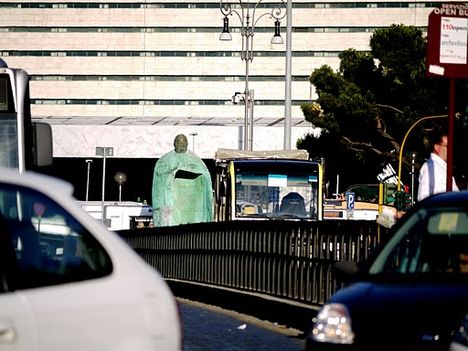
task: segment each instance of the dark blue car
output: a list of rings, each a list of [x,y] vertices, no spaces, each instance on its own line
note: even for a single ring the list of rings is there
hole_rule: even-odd
[[[336,266],[337,277],[347,278],[348,285],[334,294],[318,313],[306,342],[306,350],[390,350],[405,351],[448,350],[463,317],[468,310],[468,191],[461,191],[435,195],[421,202],[406,214],[391,230],[385,243],[380,246],[372,258],[359,267],[354,262],[339,262]]]

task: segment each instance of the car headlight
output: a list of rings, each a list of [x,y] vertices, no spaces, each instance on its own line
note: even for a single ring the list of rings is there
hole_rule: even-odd
[[[468,313],[463,320],[461,325],[455,335],[454,340],[456,342],[462,345],[467,346],[468,346]]]
[[[351,327],[351,319],[348,310],[344,305],[337,303],[332,303],[323,306],[314,320],[314,324],[312,330],[312,337],[315,342],[325,342],[339,344],[352,344],[354,340],[354,334]]]

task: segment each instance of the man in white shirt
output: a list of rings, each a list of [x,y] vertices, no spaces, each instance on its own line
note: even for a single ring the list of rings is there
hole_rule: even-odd
[[[447,161],[447,137],[446,133],[436,133],[431,140],[431,144],[432,148],[430,157],[423,165],[420,170],[419,179],[418,195],[417,198],[419,201],[433,194],[444,192],[446,191]],[[454,179],[452,177],[452,190],[457,191],[459,190]]]

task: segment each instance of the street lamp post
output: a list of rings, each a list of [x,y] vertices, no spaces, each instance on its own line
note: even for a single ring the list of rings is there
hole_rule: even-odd
[[[286,50],[285,78],[285,109],[284,132],[284,150],[291,150],[291,127],[292,123],[291,110],[292,99],[291,92],[292,61],[292,0],[287,0],[287,11]]]
[[[189,134],[191,135],[189,136],[192,136],[192,152],[195,153],[195,138],[198,134],[197,132],[193,132]]]
[[[122,187],[125,182],[126,182],[127,178],[125,173],[121,172],[117,172],[114,176],[114,180],[115,180],[119,187],[119,202],[123,201],[122,200]]]
[[[105,147],[97,146],[96,149],[96,156],[101,156],[103,157],[103,161],[102,182],[102,192],[101,205],[101,209],[102,215],[101,220],[104,224],[105,220],[104,212],[105,190],[105,184],[106,162],[106,157],[111,156],[113,156],[113,151],[114,151],[113,147]]]
[[[94,161],[90,159],[86,159],[87,167],[87,174],[86,189],[86,193],[85,200],[87,203],[88,199],[89,191],[90,171],[91,163]]]
[[[225,3],[221,0],[220,7],[221,12],[224,16],[223,23],[223,29],[219,39],[223,41],[229,41],[233,39],[229,30],[229,16],[235,14],[239,19],[241,26],[242,45],[241,54],[241,59],[245,61],[246,65],[245,70],[245,89],[243,95],[245,105],[244,128],[244,140],[243,144],[244,150],[252,150],[253,142],[253,106],[254,102],[253,91],[249,89],[249,66],[253,59],[253,38],[256,24],[262,17],[267,16],[275,19],[275,33],[271,40],[271,44],[283,44],[283,40],[280,33],[280,20],[286,16],[286,6],[283,0],[280,1],[284,5],[284,9],[280,8],[273,8],[270,12],[266,12],[256,17],[256,12],[258,7],[262,0],[258,0],[256,3],[251,5],[249,0],[245,1],[237,0],[240,8],[239,11],[232,8],[230,3]]]

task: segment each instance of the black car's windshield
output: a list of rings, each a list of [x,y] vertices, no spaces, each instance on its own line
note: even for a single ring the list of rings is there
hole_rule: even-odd
[[[370,275],[391,274],[406,275],[439,273],[450,274],[460,273],[468,275],[468,215],[465,209],[438,208],[436,209],[422,209],[412,214],[387,243],[371,265],[369,271]]]

